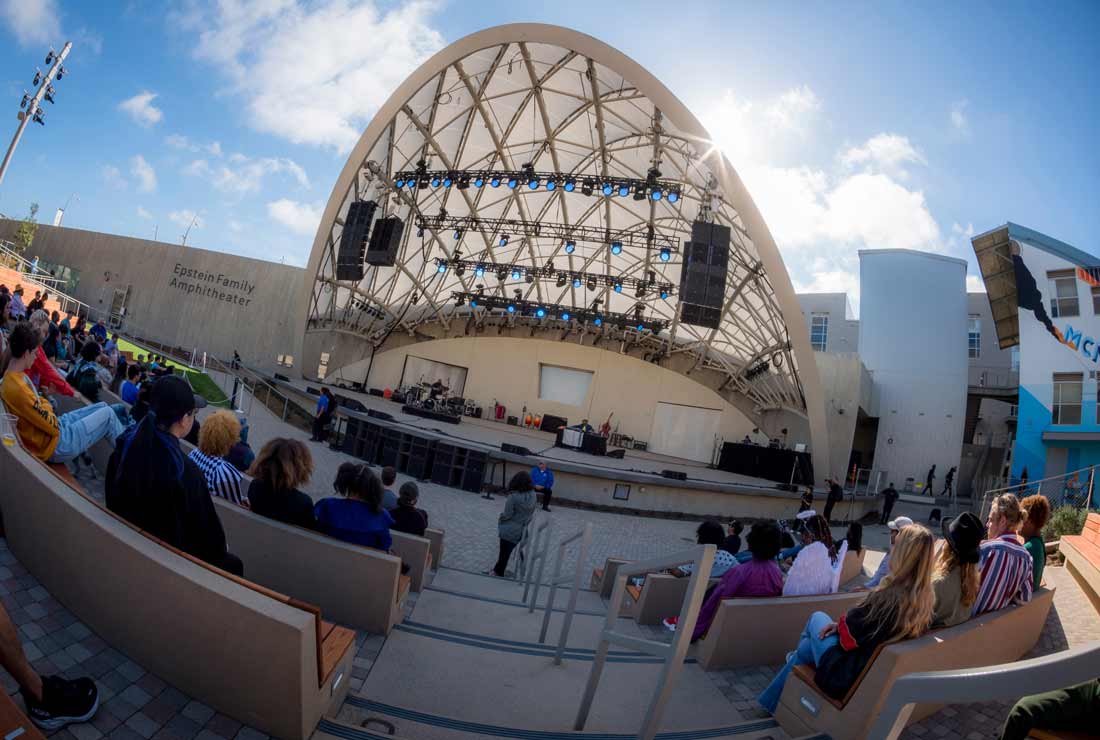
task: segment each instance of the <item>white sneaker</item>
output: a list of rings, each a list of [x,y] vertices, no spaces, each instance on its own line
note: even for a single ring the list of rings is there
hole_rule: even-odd
[[[667,630],[671,632],[675,632],[677,627],[677,618],[666,618],[662,620],[662,624]]]

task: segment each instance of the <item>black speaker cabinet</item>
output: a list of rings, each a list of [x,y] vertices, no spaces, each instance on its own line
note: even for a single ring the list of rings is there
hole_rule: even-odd
[[[377,266],[394,266],[400,245],[404,225],[402,220],[395,216],[378,219],[371,233],[370,242],[366,252],[366,263]]]
[[[532,455],[532,453],[529,449],[522,446],[506,443],[501,443],[501,451],[524,456]]]
[[[661,475],[666,478],[683,481],[687,479],[687,474],[682,471],[670,470],[666,469],[661,471]]]
[[[337,253],[336,270],[336,279],[357,282],[363,278],[364,272],[363,267],[367,236],[378,205],[373,201],[357,201],[350,204],[345,218]]]

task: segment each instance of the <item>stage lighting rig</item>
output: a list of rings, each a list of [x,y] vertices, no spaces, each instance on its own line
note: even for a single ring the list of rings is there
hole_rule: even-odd
[[[459,275],[470,269],[479,277],[488,272],[495,272],[499,280],[505,280],[509,275],[514,281],[523,280],[530,285],[537,279],[554,280],[558,287],[562,287],[571,282],[574,288],[579,288],[586,284],[589,291],[594,291],[601,286],[610,287],[617,292],[622,292],[625,287],[635,289],[638,298],[653,292],[666,298],[674,294],[674,285],[669,282],[658,282],[656,272],[652,270],[648,271],[645,278],[616,276],[555,268],[552,262],[542,267],[527,267],[521,265],[462,259],[458,257],[449,259],[445,258],[436,258],[437,272],[443,273],[452,268]]]
[[[471,308],[489,311],[503,311],[510,315],[524,317],[540,321],[545,320],[574,321],[581,323],[590,323],[598,327],[606,322],[624,329],[630,328],[640,333],[649,332],[656,334],[667,328],[667,320],[645,318],[642,308],[637,305],[631,313],[618,313],[599,310],[599,302],[594,302],[591,308],[586,309],[556,304],[524,300],[518,290],[513,297],[489,296],[479,293],[454,292],[452,296],[457,308],[467,301]]]
[[[46,112],[41,108],[42,100],[54,104],[56,91],[52,84],[54,80],[61,80],[64,73],[63,63],[72,48],[72,42],[67,42],[60,53],[56,52],[51,48],[46,55],[46,62],[48,69],[44,72],[36,66],[32,81],[33,85],[37,89],[32,93],[24,90],[21,97],[17,116],[19,123],[15,134],[0,165],[0,184],[2,182],[17,146],[27,126],[32,122],[45,126]]]
[[[760,360],[760,361],[746,369],[743,374],[746,380],[751,381],[755,379],[759,376],[768,372],[770,364],[767,360]]]
[[[578,177],[569,173],[536,171],[533,164],[527,163],[519,170],[428,170],[425,161],[420,160],[416,169],[397,172],[393,177],[395,188],[448,188],[456,182],[461,190],[471,186],[482,189],[486,184],[496,189],[503,183],[513,190],[518,189],[521,184],[531,191],[543,189],[552,192],[560,188],[564,192],[572,193],[577,189]],[[675,203],[681,198],[683,183],[660,179],[660,172],[654,168],[649,170],[646,179],[626,177],[585,177],[579,180],[581,194],[591,196],[598,189],[606,197],[628,197],[632,195],[635,200],[642,201],[648,198],[654,201],[666,200],[670,203]]]

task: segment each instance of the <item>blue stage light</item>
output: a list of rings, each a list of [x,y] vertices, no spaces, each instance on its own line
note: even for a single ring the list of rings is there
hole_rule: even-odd
[[[627,185],[620,185],[618,192],[621,197],[627,197],[630,193],[630,187]]]
[[[443,187],[448,188],[452,186],[453,182],[452,177],[448,176],[443,179]]]
[[[519,280],[522,276],[521,272],[517,269],[513,269],[511,276],[513,280]]]
[[[518,184],[518,180],[514,177],[509,179],[507,184],[509,188],[514,189],[516,188]]]
[[[416,189],[417,185],[417,181],[414,179],[410,179],[407,183],[409,189],[412,190]]]
[[[662,299],[666,299],[669,297],[669,293],[665,290],[660,291],[660,298]]]
[[[617,255],[621,254],[622,250],[622,246],[621,242],[616,241],[612,243],[610,248],[612,255]]]
[[[552,191],[556,189],[556,182],[553,180],[548,180],[546,184],[546,191]]]
[[[574,278],[573,283],[573,287],[578,289],[582,286],[582,281],[578,278]]]
[[[501,183],[501,178],[494,176],[490,181],[490,185],[494,188],[498,188]]]
[[[561,319],[567,321],[570,319],[570,313],[566,311],[561,313]]]
[[[540,307],[538,308],[537,308],[535,313],[536,317],[540,318],[544,318],[546,314],[546,310],[544,308]]]
[[[670,192],[667,197],[668,202],[673,203],[677,202],[680,196],[675,192]]]
[[[636,329],[640,332],[644,330],[644,324],[639,323],[636,327]]]
[[[593,324],[598,327],[602,324],[602,319],[598,316],[593,320]]]
[[[479,176],[474,180],[475,187],[480,188],[484,186],[485,181],[483,177]]]
[[[509,234],[502,234],[499,241],[499,246],[504,247],[509,243]]]
[[[469,304],[472,308],[477,308],[479,304],[477,300],[475,299],[470,299]]]
[[[574,192],[576,184],[575,181],[570,179],[566,181],[563,187],[566,192]]]
[[[614,190],[611,183],[605,183],[603,186],[602,191],[605,196],[611,196]]]
[[[437,270],[438,273],[444,273],[448,270],[446,264],[440,264],[438,265]]]
[[[461,239],[462,234],[460,229],[456,229],[453,234],[453,239],[457,240]]]
[[[484,276],[485,272],[485,271],[484,267],[480,266],[479,266],[475,268],[475,276],[480,278]]]
[[[566,254],[573,254],[576,247],[575,243],[571,240],[566,242],[565,248],[564,250]]]
[[[621,282],[616,282],[614,285],[614,291],[618,293],[622,292],[623,287]]]
[[[514,304],[509,304],[507,307],[507,311],[510,313],[514,313],[516,309]]]
[[[394,181],[395,188],[399,189],[403,188],[405,184],[405,180],[402,178]]]
[[[431,184],[433,188],[437,188],[440,186],[441,182],[440,178],[437,176],[431,179]]]
[[[540,184],[538,178],[532,178],[528,183],[529,189],[533,190],[537,190]]]
[[[651,199],[654,201],[660,201],[662,197],[662,193],[659,189],[654,189],[651,194]]]
[[[670,260],[671,255],[670,248],[665,247],[660,250],[659,255],[660,260],[666,262]]]

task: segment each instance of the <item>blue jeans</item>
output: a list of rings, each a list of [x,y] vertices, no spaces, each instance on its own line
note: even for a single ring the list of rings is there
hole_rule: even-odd
[[[794,666],[801,664],[817,665],[822,655],[829,649],[838,644],[839,638],[835,633],[823,639],[819,638],[820,631],[834,621],[824,612],[815,612],[810,617],[802,633],[796,650],[789,654],[786,664],[782,667],[773,680],[758,698],[758,703],[770,713],[775,713],[787,679]]]
[[[790,548],[786,548],[780,551],[778,559],[782,562],[788,559],[795,558],[805,546],[800,543]]]
[[[101,402],[61,415],[58,419],[61,427],[59,443],[49,461],[65,463],[75,459],[100,440],[106,437],[112,446],[117,438],[126,428],[115,408],[105,403]]]

